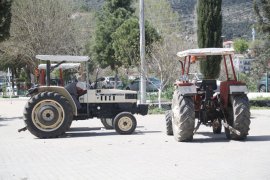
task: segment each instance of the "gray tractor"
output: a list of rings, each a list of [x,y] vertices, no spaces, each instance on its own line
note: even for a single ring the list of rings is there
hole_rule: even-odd
[[[166,112],[166,121],[167,135],[173,135],[177,141],[191,141],[195,132],[197,131],[201,124],[212,127],[214,135],[221,133],[222,125],[224,126],[227,139],[242,140],[246,138],[248,134],[250,123],[250,117],[249,100],[247,96],[248,91],[245,83],[238,81],[235,74],[232,56],[234,53],[234,49],[224,48],[204,48],[202,49],[192,49],[176,53],[181,58],[180,62],[182,69],[182,78],[175,83],[176,88],[173,95],[172,104],[172,110]],[[188,76],[190,67],[197,60],[207,61],[207,56],[218,55],[223,57],[223,62],[227,80],[220,82],[220,90],[217,90],[218,88],[217,80],[213,79],[204,79],[199,83],[189,81]],[[197,119],[197,124],[195,127],[195,119]]]
[[[84,95],[80,96],[78,99],[83,110],[78,111],[77,107],[72,97],[64,87],[58,86],[50,86],[50,70],[66,62],[85,62],[90,59],[86,56],[64,56],[42,55],[37,55],[36,58],[41,60],[46,61],[46,86],[39,86],[29,89],[29,95],[31,96],[26,105],[24,111],[24,120],[26,127],[20,130],[29,130],[34,135],[39,138],[53,138],[61,136],[67,131],[69,130],[73,120],[84,120],[94,118],[99,118],[106,129],[115,129],[116,132],[120,134],[132,134],[136,128],[137,122],[134,114],[146,115],[148,111],[148,106],[143,104],[137,104],[137,92],[133,91],[113,89],[97,89],[89,88]],[[51,62],[59,62],[53,67],[51,66]]]

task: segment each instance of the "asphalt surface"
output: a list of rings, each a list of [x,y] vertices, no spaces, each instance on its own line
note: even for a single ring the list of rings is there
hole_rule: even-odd
[[[270,179],[270,173],[269,169],[270,163],[270,110],[252,110],[251,129],[247,141],[228,141],[225,136],[223,129],[222,134],[214,135],[210,127],[201,126],[194,138],[194,142],[186,143],[176,142],[173,137],[165,135],[165,128],[164,115],[158,115],[136,116],[138,122],[138,126],[134,134],[130,135],[119,135],[113,130],[105,130],[98,119],[74,122],[71,129],[65,137],[53,139],[38,139],[27,131],[18,133],[18,129],[24,127],[22,116],[23,108],[27,100],[15,100],[11,101],[1,99],[0,105],[0,180],[58,180],[72,180],[97,179],[108,180],[108,179],[123,180],[156,179],[154,180],[189,179],[265,179]]]

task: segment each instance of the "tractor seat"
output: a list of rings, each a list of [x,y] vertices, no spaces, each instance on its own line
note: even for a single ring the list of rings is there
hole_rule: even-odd
[[[209,90],[213,90],[213,91],[217,89],[217,84],[216,80],[209,79],[205,79],[203,80],[202,81],[202,82],[200,86],[200,89],[204,91],[206,91],[208,89]]]

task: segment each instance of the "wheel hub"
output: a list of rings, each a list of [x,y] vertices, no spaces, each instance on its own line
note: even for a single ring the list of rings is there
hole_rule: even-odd
[[[122,117],[118,122],[118,124],[119,128],[123,131],[127,131],[131,129],[132,127],[132,120],[128,117]]]
[[[55,123],[55,120],[56,122],[59,116],[57,109],[53,106],[49,105],[44,105],[46,106],[41,107],[38,113],[37,112],[39,120],[45,124],[47,124],[47,125]]]

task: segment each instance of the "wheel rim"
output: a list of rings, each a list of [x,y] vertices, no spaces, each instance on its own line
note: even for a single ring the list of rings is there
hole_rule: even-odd
[[[132,127],[132,123],[133,125],[132,119],[128,117],[121,117],[118,122],[118,127],[123,131],[129,131]]]
[[[61,105],[57,102],[53,100],[45,100],[41,101],[35,105],[32,111],[32,120],[35,126],[40,130],[44,131],[49,132],[53,131],[57,129],[61,126],[64,121],[65,118],[64,111]]]

